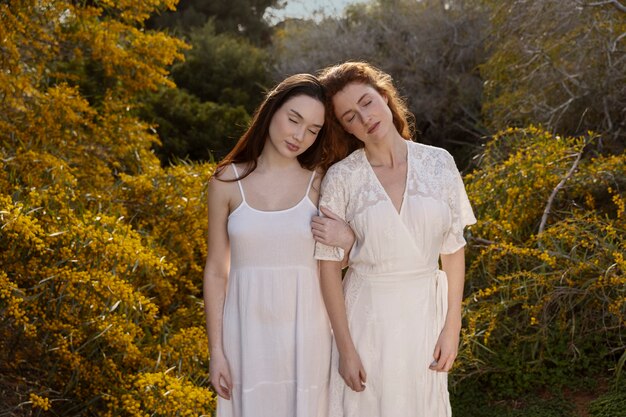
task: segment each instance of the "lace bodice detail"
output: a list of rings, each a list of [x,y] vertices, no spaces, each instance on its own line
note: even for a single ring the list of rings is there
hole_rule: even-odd
[[[446,150],[413,142],[407,142],[408,150],[408,165],[406,199],[417,196],[436,200],[444,203],[449,212],[449,227],[439,253],[452,253],[464,245],[463,229],[466,225],[475,223],[475,218],[460,175],[453,158]],[[369,209],[388,199],[385,191],[376,177],[367,159],[363,148],[355,151],[343,160],[330,167],[321,184],[320,206],[328,207],[350,224]],[[343,258],[343,249],[316,244],[316,259],[339,260]]]

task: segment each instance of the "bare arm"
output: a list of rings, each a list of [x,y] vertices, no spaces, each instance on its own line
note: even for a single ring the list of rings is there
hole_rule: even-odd
[[[465,246],[453,253],[441,255],[442,269],[446,274],[448,279],[448,308],[445,323],[440,335],[433,355],[438,364],[431,366],[431,369],[438,371],[448,372],[451,368],[458,353],[459,337],[461,326],[461,310],[463,295],[465,272]]]
[[[208,229],[208,252],[204,270],[203,287],[204,304],[211,359],[210,360],[210,372],[211,382],[217,394],[229,400],[232,387],[232,382],[228,365],[223,349],[222,337],[223,313],[227,282],[230,264],[230,250],[227,229],[227,223],[229,211],[229,202],[226,190],[227,184],[214,178],[209,182],[208,193],[208,210],[209,214]]]
[[[451,254],[441,254],[442,265],[442,269],[446,274],[448,278],[448,308],[445,325],[454,327],[460,330],[461,326],[461,308],[463,296],[465,273],[465,247],[463,247]]]
[[[342,377],[348,386],[355,391],[360,392],[365,389],[366,374],[351,337],[348,324],[341,280],[341,263],[336,261],[320,261],[320,280],[322,292],[333,330],[334,336],[340,356],[339,365],[339,372]]]

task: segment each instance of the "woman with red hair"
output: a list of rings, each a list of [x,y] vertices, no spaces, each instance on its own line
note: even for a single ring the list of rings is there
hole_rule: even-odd
[[[350,252],[348,271],[342,283],[341,264],[346,250],[317,242],[316,257],[321,260],[321,287],[334,335],[330,389],[330,417],[449,417],[451,412],[447,387],[447,375],[457,354],[461,324],[461,306],[464,277],[464,248],[463,227],[476,221],[453,157],[446,150],[411,142],[411,116],[392,83],[389,75],[364,62],[349,62],[322,70],[320,78],[329,99],[327,119],[332,134],[354,151],[344,159],[330,167],[322,183],[320,206],[329,208],[352,227],[356,240]]]

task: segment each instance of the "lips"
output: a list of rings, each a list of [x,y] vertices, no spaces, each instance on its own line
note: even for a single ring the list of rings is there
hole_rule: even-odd
[[[367,133],[370,134],[374,132],[378,127],[380,123],[381,122],[376,122],[373,126],[368,129]]]
[[[300,147],[289,142],[285,141],[285,143],[289,151],[290,150],[292,152],[297,152],[300,148]]]

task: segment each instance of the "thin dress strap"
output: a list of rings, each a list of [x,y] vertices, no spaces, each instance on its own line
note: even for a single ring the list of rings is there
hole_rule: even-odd
[[[243,190],[242,185],[240,181],[238,172],[235,164],[233,163],[231,164],[236,178],[237,179],[237,183],[239,187],[241,193],[242,199],[244,203],[246,202],[245,195]],[[308,191],[307,194],[308,196]]]
[[[305,198],[308,197],[313,181],[315,177],[316,172],[314,169],[309,182],[307,188],[305,195]]]

